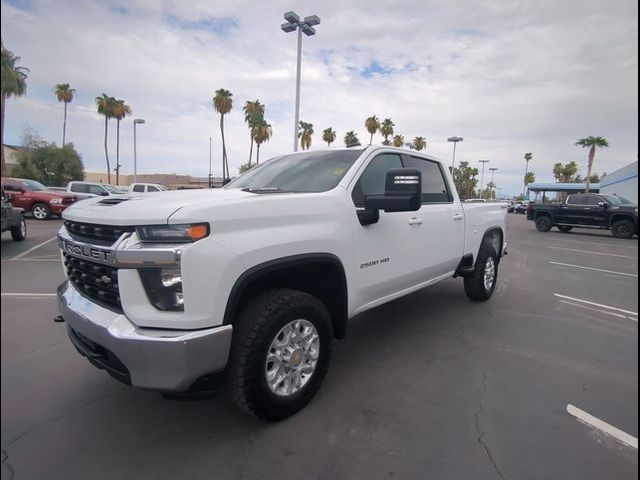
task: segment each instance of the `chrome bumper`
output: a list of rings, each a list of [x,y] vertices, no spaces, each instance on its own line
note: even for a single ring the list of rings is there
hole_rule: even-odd
[[[69,282],[65,281],[57,289],[59,312],[68,325],[70,338],[78,350],[96,366],[107,369],[113,376],[138,387],[169,392],[186,392],[197,379],[205,375],[221,371],[226,367],[232,338],[232,326],[228,325],[193,331],[138,328],[123,315],[104,308],[83,297]],[[122,377],[110,369],[115,364],[120,370],[124,370]]]

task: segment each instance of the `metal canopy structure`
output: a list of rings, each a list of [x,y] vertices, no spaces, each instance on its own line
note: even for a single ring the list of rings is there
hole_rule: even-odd
[[[536,192],[536,197],[542,191],[542,200],[545,200],[547,192],[562,193],[584,193],[586,189],[586,184],[582,183],[532,183],[527,186],[528,192]],[[590,193],[599,193],[600,189],[600,183],[590,183]]]

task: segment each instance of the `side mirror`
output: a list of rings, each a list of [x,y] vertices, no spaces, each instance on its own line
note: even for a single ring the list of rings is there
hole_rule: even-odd
[[[13,194],[6,194],[6,201],[10,203],[15,199],[13,198],[15,198]]]
[[[109,193],[106,191],[102,191],[100,194],[100,196],[109,196]]]
[[[383,210],[386,212],[416,211],[420,209],[422,202],[422,193],[421,172],[417,169],[402,168],[389,170],[386,175],[385,187],[385,191],[384,195],[367,195],[365,198],[365,209],[376,210]]]
[[[608,203],[603,201],[602,202],[598,202],[598,204],[601,208],[602,207],[606,209],[608,207]]]

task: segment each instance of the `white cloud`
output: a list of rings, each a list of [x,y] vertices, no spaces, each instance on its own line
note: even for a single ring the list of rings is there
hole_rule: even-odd
[[[347,130],[356,130],[362,142],[368,141],[363,119],[372,114],[391,118],[407,140],[419,135],[428,138],[428,151],[449,161],[452,149],[445,139],[453,134],[466,137],[457,150],[457,161],[487,158],[499,169],[495,180],[509,193],[520,192],[525,152],[535,153],[530,165],[539,180],[550,180],[553,163],[575,160],[584,165],[587,153],[573,145],[577,139],[592,134],[606,137],[612,147],[598,152],[595,169],[600,172],[613,170],[637,159],[638,70],[637,3],[621,0],[605,3],[593,1],[433,1],[325,2],[311,9],[304,2],[188,2],[139,1],[118,3],[15,0],[1,3],[3,41],[29,69],[28,96],[8,101],[5,134],[7,143],[18,143],[23,125],[28,124],[49,140],[61,142],[62,107],[52,94],[55,83],[68,82],[78,93],[69,110],[68,137],[79,148],[88,169],[104,169],[104,121],[95,111],[94,98],[103,92],[126,100],[135,113],[121,123],[121,160],[124,170],[132,170],[132,118],[145,118],[138,131],[138,157],[140,170],[207,175],[209,160],[209,136],[214,138],[214,173],[219,174],[221,150],[219,122],[210,102],[216,88],[232,90],[235,108],[225,119],[225,131],[232,171],[248,159],[249,141],[241,110],[244,101],[259,99],[267,106],[266,118],[273,125],[274,137],[262,149],[262,158],[292,150],[296,35],[281,32],[282,13],[293,8],[303,15],[317,14],[323,19],[314,38],[304,37],[301,119],[315,124],[314,148],[322,148],[321,130],[332,125],[340,141]],[[115,122],[110,122],[110,157],[115,158]]]

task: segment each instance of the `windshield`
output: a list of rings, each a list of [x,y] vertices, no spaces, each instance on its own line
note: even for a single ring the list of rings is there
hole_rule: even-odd
[[[631,205],[635,203],[625,198],[615,195],[601,195],[607,202],[613,205]]]
[[[321,192],[327,191],[336,187],[345,174],[361,154],[364,149],[352,149],[348,150],[307,152],[276,157],[252,169],[224,187],[230,189],[242,189],[256,193],[296,192],[300,193]]]
[[[107,184],[103,184],[102,186],[108,191],[113,194],[117,194],[126,193],[120,190],[119,190],[112,186]]]
[[[21,182],[25,189],[29,191],[41,191],[46,190],[48,189],[44,185],[39,182],[32,180],[22,180]]]

